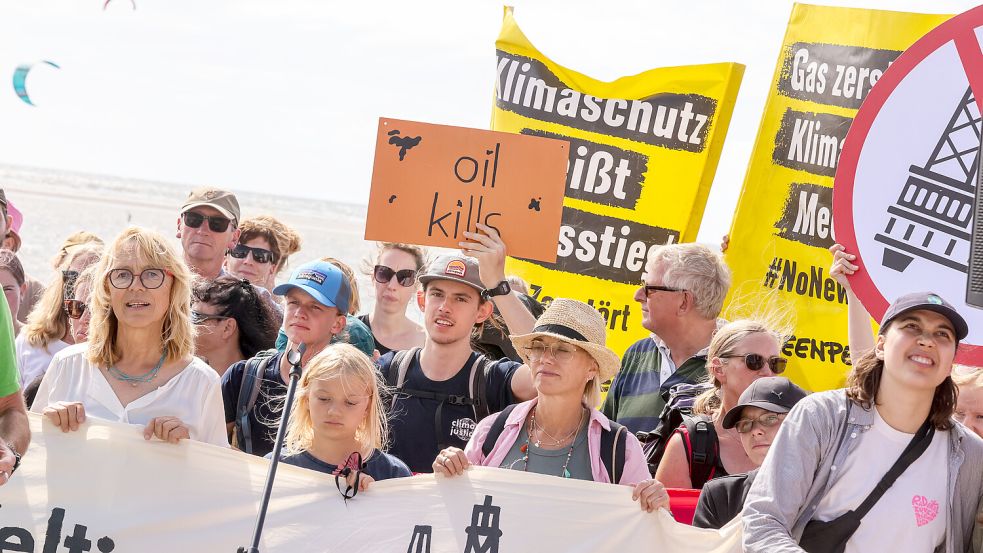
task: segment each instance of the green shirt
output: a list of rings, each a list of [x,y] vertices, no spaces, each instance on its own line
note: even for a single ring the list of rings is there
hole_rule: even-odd
[[[4,294],[0,294],[0,397],[4,397],[18,392],[19,388],[18,375],[18,368],[16,364],[12,316]]]

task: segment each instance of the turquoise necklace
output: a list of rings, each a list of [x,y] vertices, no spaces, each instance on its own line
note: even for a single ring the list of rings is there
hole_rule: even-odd
[[[114,366],[108,368],[107,372],[116,379],[131,384],[134,388],[140,383],[147,383],[153,380],[157,375],[162,366],[166,356],[166,351],[162,353],[158,363],[154,367],[144,374],[135,376],[127,374],[123,372]]]

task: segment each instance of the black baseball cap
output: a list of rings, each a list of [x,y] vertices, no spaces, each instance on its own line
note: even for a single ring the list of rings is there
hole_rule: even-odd
[[[916,292],[901,296],[894,301],[885,312],[880,324],[880,333],[884,333],[889,324],[902,314],[915,310],[929,310],[945,316],[953,326],[958,340],[964,340],[968,334],[968,325],[963,317],[958,313],[954,307],[940,296],[932,292]]]
[[[723,420],[723,428],[728,429],[735,427],[741,416],[743,408],[751,406],[760,408],[775,413],[788,413],[796,403],[806,396],[807,392],[784,377],[764,377],[756,380],[741,394],[738,404],[727,412]]]

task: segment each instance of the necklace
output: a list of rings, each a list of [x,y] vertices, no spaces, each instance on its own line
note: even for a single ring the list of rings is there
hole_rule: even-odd
[[[130,383],[132,387],[136,387],[140,383],[147,383],[153,380],[157,375],[164,362],[167,352],[163,352],[157,364],[147,372],[141,375],[130,375],[123,372],[114,366],[107,369],[107,372],[116,379],[125,382]]]
[[[535,411],[533,410],[527,430],[527,435],[526,442],[520,447],[520,451],[523,453],[523,457],[513,462],[509,467],[511,470],[517,462],[521,460],[524,465],[523,471],[528,471],[531,436],[535,426]],[[582,411],[580,421],[573,435],[573,439],[567,452],[565,460],[561,470],[560,476],[564,478],[570,478],[571,474],[568,468],[580,430],[584,422],[584,411]],[[539,447],[538,441],[535,446]]]
[[[542,435],[544,435],[554,442],[549,445],[557,446],[564,443],[577,433],[580,428],[580,424],[569,433],[564,438],[558,439],[550,434],[544,427],[537,424],[535,414],[535,409],[533,409],[530,422],[531,426],[534,430],[538,429],[541,434],[540,439],[535,440],[536,447],[541,447]],[[582,416],[580,421],[582,424]]]

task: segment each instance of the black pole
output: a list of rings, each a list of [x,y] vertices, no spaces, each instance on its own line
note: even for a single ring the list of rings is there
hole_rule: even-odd
[[[238,548],[237,553],[259,553],[259,546],[269,502],[282,448],[285,438],[286,430],[296,388],[302,372],[301,361],[307,345],[302,343],[294,350],[290,350],[287,354],[287,360],[291,366],[287,393],[277,434],[260,510],[257,519],[251,546],[247,548],[243,546]]]

